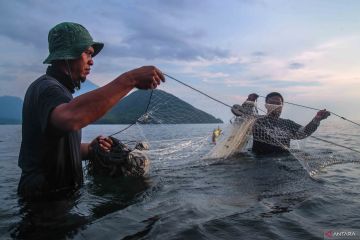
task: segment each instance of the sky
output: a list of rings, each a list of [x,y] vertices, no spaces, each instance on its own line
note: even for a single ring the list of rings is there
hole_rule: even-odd
[[[299,1],[277,0],[226,0],[222,1],[210,0],[175,0],[69,1],[22,0],[24,1],[0,1],[0,40],[2,53],[0,57],[0,96],[7,95],[23,97],[29,84],[44,73],[47,66],[41,63],[48,56],[47,36],[49,30],[58,23],[66,21],[80,23],[88,29],[94,40],[106,43],[103,51],[93,59],[95,63],[89,78],[93,83],[102,86],[124,72],[145,65],[155,65],[162,71],[187,83],[230,105],[243,102],[248,94],[254,92],[263,96],[272,91],[280,92],[287,101],[319,108],[325,108],[351,119],[360,119],[360,14],[360,0],[305,0]],[[210,113],[216,111],[206,103],[208,99],[198,98],[189,91],[184,91],[192,100],[194,104],[203,109],[207,107]],[[181,95],[181,90],[168,80],[166,84],[171,91]]]

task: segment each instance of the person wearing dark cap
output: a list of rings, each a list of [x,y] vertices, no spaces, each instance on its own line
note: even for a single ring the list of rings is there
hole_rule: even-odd
[[[250,94],[247,99],[242,105],[234,105],[231,109],[234,115],[242,117],[251,116],[256,117],[256,119],[252,129],[253,139],[252,151],[257,154],[287,153],[290,146],[291,139],[302,139],[307,137],[316,131],[321,121],[327,118],[331,114],[326,109],[319,111],[313,119],[304,127],[297,123],[289,119],[280,118],[282,111],[284,100],[281,94],[277,92],[270,92],[265,98],[265,106],[267,110],[267,114],[264,116],[254,116],[254,110],[255,102],[259,96],[254,93]]]
[[[30,199],[40,197],[61,197],[76,192],[83,183],[82,159],[88,159],[93,143],[99,144],[107,152],[111,147],[111,139],[104,137],[98,137],[91,143],[81,143],[81,129],[101,117],[113,106],[134,88],[145,89],[153,89],[166,80],[160,70],[153,66],[145,66],[123,73],[108,84],[95,90],[74,98],[72,96],[76,89],[80,89],[81,83],[85,81],[94,63],[93,59],[102,49],[105,44],[93,40],[86,28],[76,23],[64,22],[57,25],[50,30],[48,35],[49,55],[43,63],[50,64],[45,75],[41,76],[30,85],[25,95],[23,107],[22,140],[18,163],[22,171],[18,187],[18,192],[21,197]]]

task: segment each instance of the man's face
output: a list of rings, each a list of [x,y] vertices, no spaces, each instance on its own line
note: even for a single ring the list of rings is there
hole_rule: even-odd
[[[71,69],[72,76],[73,80],[79,80],[83,83],[86,79],[86,75],[90,74],[91,67],[93,64],[92,55],[94,54],[94,50],[91,46],[83,52],[79,58],[70,61]]]
[[[282,111],[282,107],[283,103],[281,97],[279,96],[275,96],[268,98],[268,100],[266,102],[267,113],[269,116],[276,117],[276,118],[280,117]]]

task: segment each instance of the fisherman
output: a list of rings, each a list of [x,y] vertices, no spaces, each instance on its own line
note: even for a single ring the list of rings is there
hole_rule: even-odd
[[[99,144],[104,151],[109,151],[113,141],[108,138],[99,136],[90,143],[81,143],[81,129],[99,119],[112,107],[134,88],[143,89],[153,89],[166,80],[160,70],[153,66],[146,66],[131,70],[122,74],[106,85],[95,90],[74,98],[71,95],[78,90],[89,74],[94,62],[93,58],[102,50],[104,44],[93,40],[87,29],[78,23],[64,22],[57,25],[50,30],[48,35],[49,55],[43,63],[50,64],[45,74],[33,82],[26,91],[23,108],[22,140],[18,163],[22,171],[18,189],[19,196],[30,199],[41,197],[66,197],[77,191],[83,183],[82,160],[89,158],[94,144]]]
[[[218,137],[222,134],[222,131],[218,125],[217,129],[215,129],[213,130],[212,139],[212,143],[215,144],[216,144],[216,141]]]
[[[307,137],[316,131],[321,121],[327,118],[331,114],[326,109],[318,111],[315,117],[304,127],[292,121],[292,120],[280,118],[283,106],[284,100],[281,94],[277,92],[271,92],[265,98],[267,113],[265,116],[258,116],[253,126],[253,142],[252,151],[257,154],[286,153],[290,145],[290,139],[302,139]],[[241,116],[249,114],[250,108],[255,105],[253,103],[258,99],[258,95],[254,93],[248,96],[248,98],[241,107],[238,105],[233,105],[232,112],[237,116]]]

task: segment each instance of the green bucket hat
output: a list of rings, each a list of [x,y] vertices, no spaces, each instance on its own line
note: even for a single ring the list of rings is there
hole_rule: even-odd
[[[101,50],[105,44],[98,42],[94,42],[91,36],[85,27],[79,24],[70,22],[64,22],[59,24],[52,28],[49,32],[48,38],[49,48],[49,56],[44,60],[43,64],[51,64],[55,60],[59,60],[74,59],[79,58],[84,51],[91,46],[94,48],[94,52],[93,57],[97,55]]]

